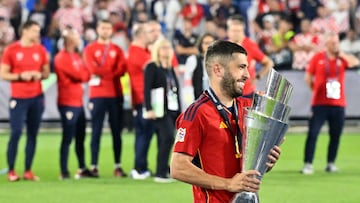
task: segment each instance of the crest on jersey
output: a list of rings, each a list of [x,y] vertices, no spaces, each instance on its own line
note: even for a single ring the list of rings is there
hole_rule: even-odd
[[[16,55],[16,59],[17,61],[21,61],[24,57],[24,54],[21,52],[17,52]]]
[[[186,133],[186,128],[179,128],[177,131],[175,142],[184,142],[184,140]]]
[[[74,116],[73,112],[69,111],[67,111],[65,115],[67,119],[68,120],[72,120],[73,116]]]
[[[115,58],[116,55],[116,51],[112,50],[111,50],[109,54],[111,58]]]
[[[40,57],[38,53],[33,53],[32,58],[33,56],[33,58],[36,62],[40,60]]]
[[[95,57],[100,57],[101,55],[101,51],[99,50],[98,49],[95,53]]]
[[[92,111],[94,107],[94,105],[91,101],[88,105],[89,110]]]
[[[341,66],[342,64],[341,60],[338,59],[336,60],[337,66]]]
[[[16,107],[17,103],[17,101],[15,100],[10,100],[9,105],[11,109],[14,109]]]

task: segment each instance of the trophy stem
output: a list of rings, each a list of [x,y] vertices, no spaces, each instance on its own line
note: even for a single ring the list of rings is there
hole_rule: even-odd
[[[257,193],[249,192],[241,192],[236,194],[231,202],[232,203],[259,203],[258,193],[257,195]]]

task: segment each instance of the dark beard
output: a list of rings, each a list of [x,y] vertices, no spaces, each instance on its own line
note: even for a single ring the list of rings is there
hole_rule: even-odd
[[[233,98],[238,98],[236,97],[242,96],[243,91],[236,91],[235,85],[236,83],[236,81],[229,72],[230,71],[225,71],[225,73],[222,79],[221,84],[221,88],[224,93],[229,96]]]

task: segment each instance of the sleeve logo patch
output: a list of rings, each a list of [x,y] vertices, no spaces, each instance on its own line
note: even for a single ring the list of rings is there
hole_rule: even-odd
[[[175,142],[184,142],[184,140],[186,133],[186,128],[179,128],[177,131],[176,138]]]

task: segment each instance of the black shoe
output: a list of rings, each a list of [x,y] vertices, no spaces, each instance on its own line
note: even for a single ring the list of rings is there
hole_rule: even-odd
[[[75,179],[88,178],[97,178],[98,176],[97,172],[95,175],[92,170],[91,172],[89,169],[85,169],[83,170],[79,170],[77,174],[75,174]]]
[[[114,172],[114,176],[117,177],[127,177],[127,175],[123,170],[122,168],[115,168]]]

